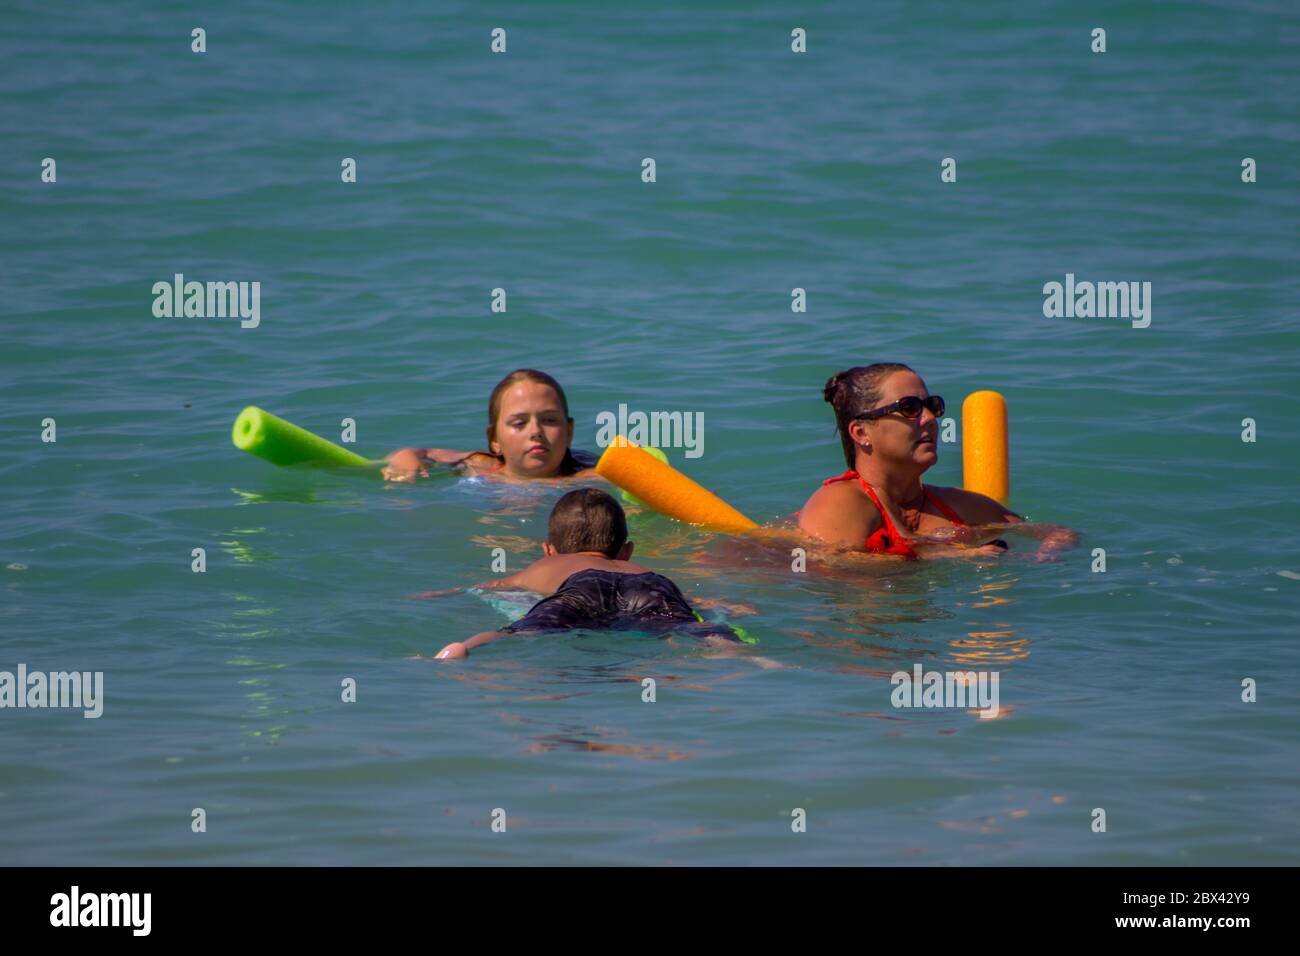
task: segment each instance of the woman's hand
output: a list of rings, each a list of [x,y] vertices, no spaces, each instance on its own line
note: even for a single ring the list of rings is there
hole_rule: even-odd
[[[428,473],[427,461],[422,449],[408,448],[403,448],[391,454],[387,459],[388,463],[381,472],[382,477],[386,480],[398,482],[414,482],[419,477],[427,477]]]
[[[1059,526],[1051,526],[1051,530],[1043,537],[1042,542],[1034,557],[1035,560],[1041,563],[1048,563],[1057,561],[1059,552],[1077,545],[1079,541],[1079,535],[1070,529]]]
[[[1007,552],[1008,548],[1005,542],[992,542],[982,545],[971,543],[952,543],[934,539],[919,538],[913,540],[920,555],[926,558],[961,558],[968,559],[1001,556]]]

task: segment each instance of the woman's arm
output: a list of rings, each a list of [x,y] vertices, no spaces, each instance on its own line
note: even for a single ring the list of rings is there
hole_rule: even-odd
[[[938,489],[930,489],[930,492],[939,491],[944,502],[956,510],[965,522],[971,526],[1016,524],[1024,521],[1023,517],[1007,508],[995,499],[979,493],[960,488],[945,487]]]
[[[945,501],[951,503],[969,524],[977,526],[997,525],[1004,526],[1014,525],[1017,534],[1039,539],[1041,543],[1035,557],[1041,561],[1053,560],[1057,551],[1076,546],[1080,537],[1075,531],[1061,525],[1030,522],[990,497],[964,489],[944,488],[943,495]]]
[[[1055,524],[1023,522],[1016,529],[1017,533],[1040,539],[1040,546],[1035,555],[1036,560],[1045,562],[1056,560],[1056,556],[1059,551],[1075,547],[1079,543],[1080,537],[1078,533],[1067,527]]]

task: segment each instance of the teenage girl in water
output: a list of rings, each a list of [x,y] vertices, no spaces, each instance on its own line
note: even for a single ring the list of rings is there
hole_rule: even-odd
[[[489,475],[505,479],[524,480],[595,476],[593,455],[570,448],[575,428],[564,391],[556,380],[546,373],[530,369],[519,369],[510,373],[496,385],[490,395],[486,433],[488,450],[467,452],[438,448],[403,448],[391,454],[382,473],[384,478],[395,481],[415,481],[418,476],[427,476],[430,465],[452,468],[462,475]]]
[[[908,366],[896,363],[880,363],[839,372],[825,384],[824,399],[833,406],[848,471],[824,481],[799,513],[799,526],[810,535],[842,548],[916,558],[926,549],[925,538],[977,545],[980,552],[995,553],[1008,547],[990,529],[981,535],[980,526],[1021,524],[1025,519],[985,495],[959,488],[926,486],[921,476],[937,462],[938,419],[945,413],[944,399],[930,394],[923,380]],[[1078,539],[1072,531],[1058,526],[1034,525],[1022,529],[1043,539],[1037,555],[1042,560]]]

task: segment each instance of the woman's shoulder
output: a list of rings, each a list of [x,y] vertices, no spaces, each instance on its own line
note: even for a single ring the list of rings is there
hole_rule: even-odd
[[[879,513],[857,482],[845,480],[822,485],[814,491],[798,514],[798,523],[803,530],[827,541],[858,547],[882,524]]]
[[[822,483],[814,491],[808,500],[809,505],[815,502],[821,504],[838,504],[856,501],[866,501],[866,496],[857,480],[829,480]]]

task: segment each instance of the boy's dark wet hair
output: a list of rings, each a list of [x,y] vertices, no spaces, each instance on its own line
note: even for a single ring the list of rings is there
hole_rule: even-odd
[[[611,495],[596,488],[585,488],[569,492],[559,499],[550,514],[547,540],[560,554],[595,551],[614,559],[626,542],[628,534],[624,511]]]

